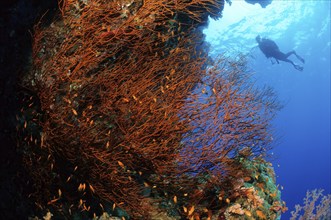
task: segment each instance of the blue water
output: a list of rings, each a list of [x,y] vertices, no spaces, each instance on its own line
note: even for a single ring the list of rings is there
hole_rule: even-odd
[[[249,54],[249,67],[255,72],[254,77],[258,85],[268,85],[273,87],[277,93],[280,101],[285,104],[273,122],[277,142],[273,152],[273,162],[277,176],[277,181],[282,187],[282,198],[287,204],[289,211],[283,215],[281,219],[289,219],[290,211],[294,209],[295,204],[302,204],[307,190],[318,188],[323,188],[326,193],[330,193],[331,180],[330,149],[330,34],[330,1],[306,1],[286,1],[274,0],[272,4],[263,9],[258,5],[251,5],[239,0],[233,0],[231,6],[226,5],[223,14],[223,18],[217,21],[211,20],[208,28],[203,32],[207,35],[206,39],[211,45],[212,49],[211,54],[216,55],[225,53],[230,56],[239,53]],[[277,43],[281,51],[287,52],[293,49],[306,60],[303,72],[295,70],[291,64],[282,62],[274,65],[268,60],[256,46],[255,36],[259,35],[272,39]],[[289,58],[296,63],[300,63],[294,55]]]

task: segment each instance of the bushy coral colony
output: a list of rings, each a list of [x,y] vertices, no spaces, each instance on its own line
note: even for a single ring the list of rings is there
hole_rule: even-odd
[[[286,208],[280,197],[280,192],[276,185],[272,166],[263,159],[272,145],[270,121],[279,107],[271,89],[256,89],[249,79],[245,57],[230,58],[222,57],[212,60],[208,55],[208,46],[203,44],[203,35],[200,27],[207,22],[208,16],[220,18],[224,0],[113,0],[67,0],[60,2],[60,13],[49,26],[39,25],[35,27],[33,50],[33,65],[31,71],[21,82],[32,91],[17,119],[19,132],[22,137],[20,145],[26,166],[32,179],[30,183],[30,198],[36,206],[35,215],[64,218],[103,219],[111,216],[126,219],[277,219]]]

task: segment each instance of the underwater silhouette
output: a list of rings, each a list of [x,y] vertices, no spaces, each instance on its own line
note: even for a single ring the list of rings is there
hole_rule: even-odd
[[[246,0],[244,1],[250,4],[254,4],[253,5],[257,3],[263,8],[265,8],[270,4],[272,3],[272,0]]]
[[[273,41],[269,39],[265,38],[261,38],[259,34],[256,38],[256,40],[260,49],[265,55],[268,58],[275,58],[277,63],[279,64],[279,60],[290,63],[294,66],[294,68],[300,71],[304,70],[303,69],[303,67],[294,63],[294,62],[288,59],[289,56],[293,54],[303,63],[305,63],[305,60],[301,57],[293,50],[287,53],[284,53],[280,51],[276,43]]]

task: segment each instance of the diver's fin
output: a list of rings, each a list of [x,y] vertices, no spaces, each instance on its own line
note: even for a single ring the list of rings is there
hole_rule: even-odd
[[[298,65],[294,65],[295,69],[300,70],[298,71],[303,71],[303,67],[302,67]]]
[[[303,58],[296,54],[296,57],[303,63],[305,63],[305,60]]]

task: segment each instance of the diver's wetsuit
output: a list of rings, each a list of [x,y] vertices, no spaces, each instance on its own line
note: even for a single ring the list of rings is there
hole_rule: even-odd
[[[285,54],[284,53],[280,51],[278,47],[274,41],[268,39],[264,39],[257,35],[256,40],[258,42],[260,50],[264,53],[267,58],[271,58],[271,57],[275,58],[278,64],[279,64],[279,60],[290,63],[294,66],[294,68],[300,71],[304,70],[302,69],[304,68],[296,64],[292,61],[288,59],[289,56],[293,54],[303,63],[305,62],[303,58],[296,54],[296,53],[294,50],[289,52]]]

